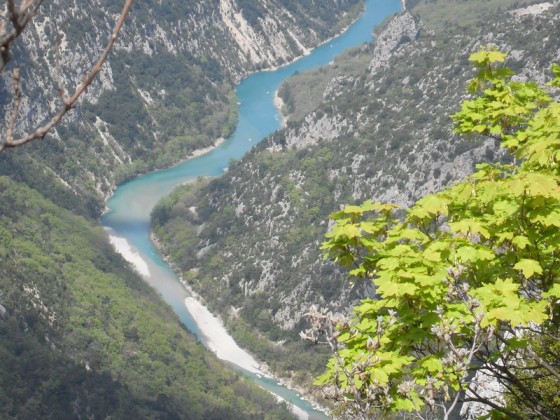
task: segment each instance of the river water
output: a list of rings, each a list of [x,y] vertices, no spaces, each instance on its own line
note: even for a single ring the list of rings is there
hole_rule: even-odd
[[[108,211],[100,220],[109,233],[116,246],[129,261],[133,262],[146,282],[150,284],[175,311],[184,325],[204,343],[208,342],[204,329],[211,325],[203,323],[197,324],[187,309],[184,301],[190,295],[150,242],[150,213],[159,200],[167,195],[177,186],[201,176],[217,176],[224,172],[231,159],[239,159],[253,146],[281,127],[281,117],[273,102],[275,93],[282,81],[293,74],[326,65],[345,50],[372,40],[373,27],[401,9],[401,0],[366,0],[364,13],[348,30],[338,37],[313,50],[310,54],[280,69],[255,73],[243,80],[237,87],[236,92],[239,104],[239,118],[235,133],[217,148],[208,153],[167,169],[144,175],[118,187],[108,202]],[[242,364],[241,369],[263,387],[298,407],[299,416],[317,419],[326,417],[315,410],[295,393],[281,386],[271,379],[263,377]]]

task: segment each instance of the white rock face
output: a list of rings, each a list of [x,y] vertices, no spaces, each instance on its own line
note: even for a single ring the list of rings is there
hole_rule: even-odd
[[[301,127],[296,130],[288,130],[285,146],[289,148],[302,148],[314,145],[322,141],[327,141],[335,139],[354,130],[355,124],[347,120],[341,115],[324,115],[319,117],[315,112],[306,117]],[[380,35],[376,41],[372,59],[369,66],[369,73],[374,74],[386,64],[401,44],[417,39],[420,32],[420,25],[410,13],[403,12],[391,20],[387,27]],[[343,94],[354,84],[355,80],[352,76],[341,75],[334,78],[329,82],[323,93],[323,100],[330,101]],[[275,151],[282,148],[274,144],[270,149]]]
[[[478,370],[473,381],[475,384],[475,392],[483,398],[485,398],[499,405],[503,405],[504,401],[503,394],[503,388],[499,382],[492,376],[488,374],[483,370]],[[469,420],[474,420],[488,414],[489,410],[489,406],[485,404],[477,402],[468,402],[462,405],[460,413],[462,419]]]
[[[52,328],[57,317],[55,311],[46,306],[44,303],[40,292],[36,285],[32,282],[31,284],[24,284],[22,288],[24,293],[28,296],[29,301],[33,306],[39,313],[49,324]],[[0,315],[3,315],[1,310],[0,308]]]
[[[323,93],[323,100],[330,100],[341,95],[346,91],[347,87],[353,84],[354,78],[350,76],[341,75],[333,78],[328,84]]]
[[[374,73],[384,65],[391,56],[391,53],[397,49],[402,43],[417,39],[420,32],[420,28],[418,23],[414,17],[408,12],[404,12],[391,20],[388,26],[377,39],[372,59],[370,63],[370,73]]]
[[[327,141],[339,137],[342,133],[347,131],[352,128],[342,116],[335,116],[333,119],[325,115],[317,119],[315,114],[312,114],[305,118],[304,128],[297,132],[289,132],[286,138],[286,145],[290,148],[301,148],[316,144],[320,141]]]
[[[276,19],[275,16],[268,15],[260,20],[262,31],[255,28],[244,18],[243,14],[237,6],[235,0],[220,0],[220,15],[224,25],[241,53],[240,58],[250,63],[257,65],[263,65],[267,67],[274,66],[278,59],[287,60],[293,57],[293,53],[288,42],[292,41],[301,49],[300,54],[309,51],[292,31],[286,32],[291,38],[289,41],[281,30],[283,24]],[[291,17],[287,11],[284,14]]]
[[[553,2],[546,2],[538,4],[532,5],[525,8],[522,8],[511,11],[511,14],[517,17],[529,15],[538,15],[549,9],[553,6]]]

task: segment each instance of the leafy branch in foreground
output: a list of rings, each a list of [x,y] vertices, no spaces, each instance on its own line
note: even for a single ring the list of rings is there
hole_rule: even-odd
[[[326,386],[338,406],[355,417],[369,418],[373,413],[408,412],[421,418],[433,416],[447,419],[460,402],[475,401],[486,405],[494,418],[559,418],[560,408],[557,397],[560,368],[558,355],[546,353],[547,343],[558,346],[560,335],[560,106],[535,82],[513,82],[511,70],[496,65],[505,61],[507,55],[489,48],[471,55],[470,59],[479,70],[467,90],[476,97],[463,103],[461,111],[452,116],[458,133],[493,136],[516,158],[516,164],[479,164],[473,176],[439,193],[426,196],[412,206],[402,220],[396,217],[397,206],[367,202],[360,206],[349,206],[331,216],[335,223],[323,245],[327,256],[342,266],[351,268],[350,275],[371,282],[376,286],[377,300],[366,299],[354,308],[354,316],[333,329],[323,328],[330,322],[328,317],[311,314],[316,323],[304,336],[318,340],[321,335],[333,348],[335,353],[317,384]],[[490,398],[482,394],[475,375],[479,370],[500,384],[500,395]],[[554,80],[548,86],[560,87],[560,66],[553,65]]]

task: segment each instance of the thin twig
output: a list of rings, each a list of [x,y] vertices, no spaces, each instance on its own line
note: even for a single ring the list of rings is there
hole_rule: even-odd
[[[525,349],[533,359],[545,369],[547,370],[560,381],[560,372],[538,355],[536,353],[533,349],[529,347]]]
[[[11,23],[13,29],[9,32],[0,34],[0,55],[2,59],[0,63],[0,73],[11,58],[10,49],[12,44],[17,37],[19,37],[28,24],[37,14],[37,12],[43,1],[44,0],[25,0],[20,6],[19,10],[16,10],[14,0],[7,0],[8,19]]]
[[[21,102],[21,91],[19,83],[20,75],[20,68],[15,68],[12,74],[12,79],[14,94],[14,103],[6,134],[6,136],[8,139],[13,137],[13,132],[16,124],[20,106]]]
[[[467,402],[471,401],[484,403],[492,408],[501,412],[514,419],[520,420],[524,420],[524,418],[495,403],[492,401],[479,395],[476,391],[469,387],[468,392],[475,396],[473,398],[467,397],[462,400],[463,402]]]

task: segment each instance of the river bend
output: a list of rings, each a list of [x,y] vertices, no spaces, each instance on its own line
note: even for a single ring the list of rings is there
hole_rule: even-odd
[[[342,34],[317,48],[309,54],[288,65],[275,70],[255,73],[243,80],[236,89],[239,106],[239,119],[234,133],[218,147],[203,155],[186,161],[173,167],[144,175],[118,187],[108,202],[108,210],[101,220],[117,250],[136,267],[146,282],[150,284],[175,311],[183,324],[220,358],[230,362],[250,376],[260,385],[294,405],[294,411],[301,418],[327,418],[321,413],[316,411],[295,393],[280,385],[272,379],[264,377],[257,364],[248,353],[238,348],[224,330],[220,330],[220,321],[214,318],[192,297],[154,247],[150,239],[150,213],[159,200],[167,195],[177,186],[201,176],[218,176],[226,169],[231,159],[239,159],[253,146],[281,127],[281,117],[274,104],[274,96],[281,83],[292,74],[327,65],[346,49],[371,41],[373,28],[388,16],[401,10],[401,0],[366,0],[364,14]]]

